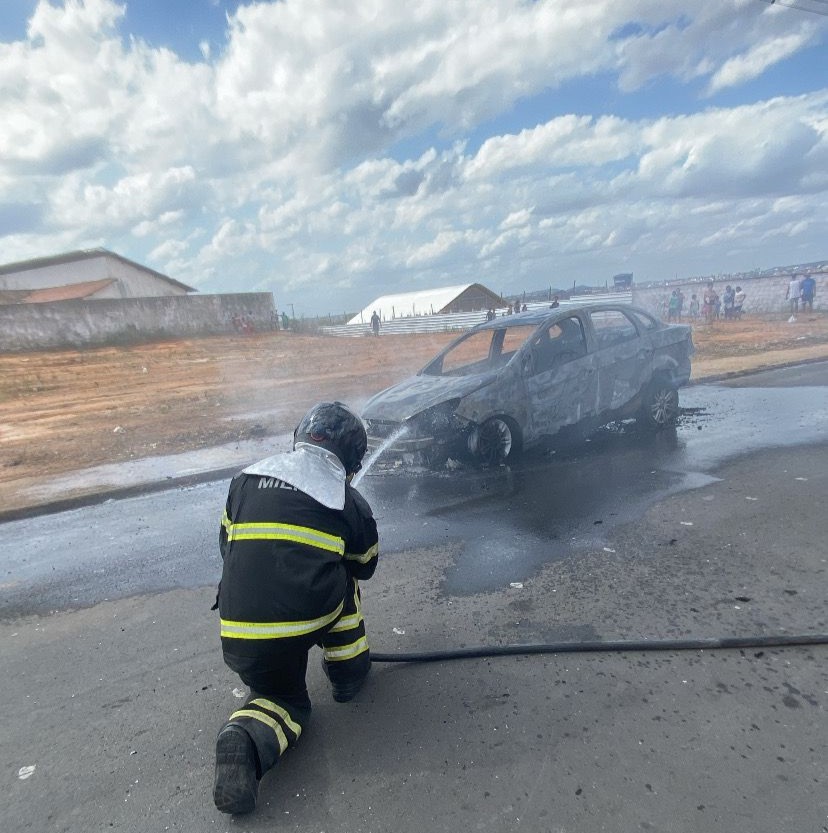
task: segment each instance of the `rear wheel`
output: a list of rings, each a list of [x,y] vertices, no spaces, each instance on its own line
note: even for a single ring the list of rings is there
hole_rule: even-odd
[[[509,461],[515,458],[519,452],[520,441],[516,430],[507,419],[499,417],[492,417],[480,425],[469,437],[468,447],[471,453],[482,463],[490,465]]]
[[[676,388],[664,380],[653,380],[644,395],[642,405],[639,414],[639,419],[644,425],[653,429],[661,429],[675,424],[679,414],[679,396]]]

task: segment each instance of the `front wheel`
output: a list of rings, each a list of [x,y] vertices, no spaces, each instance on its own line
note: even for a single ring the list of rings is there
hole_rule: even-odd
[[[494,465],[509,461],[515,458],[519,451],[519,439],[516,431],[507,420],[499,417],[492,417],[484,422],[469,435],[468,447],[470,452],[482,463],[489,465]]]
[[[644,425],[653,429],[661,429],[675,424],[679,414],[679,397],[677,389],[665,381],[654,381],[650,385],[644,395],[642,405],[639,414],[639,419]]]

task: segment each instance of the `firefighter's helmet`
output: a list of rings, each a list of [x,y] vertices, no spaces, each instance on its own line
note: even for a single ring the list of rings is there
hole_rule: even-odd
[[[294,442],[305,442],[320,446],[334,453],[344,465],[347,475],[360,471],[362,459],[367,449],[367,436],[365,428],[360,418],[340,401],[319,403],[313,406],[301,420],[294,433]]]

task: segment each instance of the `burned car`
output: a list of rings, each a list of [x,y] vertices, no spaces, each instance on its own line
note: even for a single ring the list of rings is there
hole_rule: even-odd
[[[505,461],[566,431],[584,435],[598,427],[617,420],[633,418],[654,429],[674,424],[679,412],[678,389],[689,381],[693,348],[690,326],[664,323],[642,309],[627,305],[603,303],[536,310],[498,318],[478,325],[452,342],[416,375],[371,397],[363,410],[370,448],[431,464],[469,456],[487,464]]]

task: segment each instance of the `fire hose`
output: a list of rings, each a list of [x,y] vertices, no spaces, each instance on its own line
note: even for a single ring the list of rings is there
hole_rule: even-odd
[[[522,644],[494,646],[482,646],[423,652],[395,653],[371,652],[372,662],[437,662],[449,660],[521,655],[602,652],[672,651],[765,648],[816,645],[828,644],[828,634],[813,634],[791,635],[777,635],[738,637],[650,640],[646,639]]]

